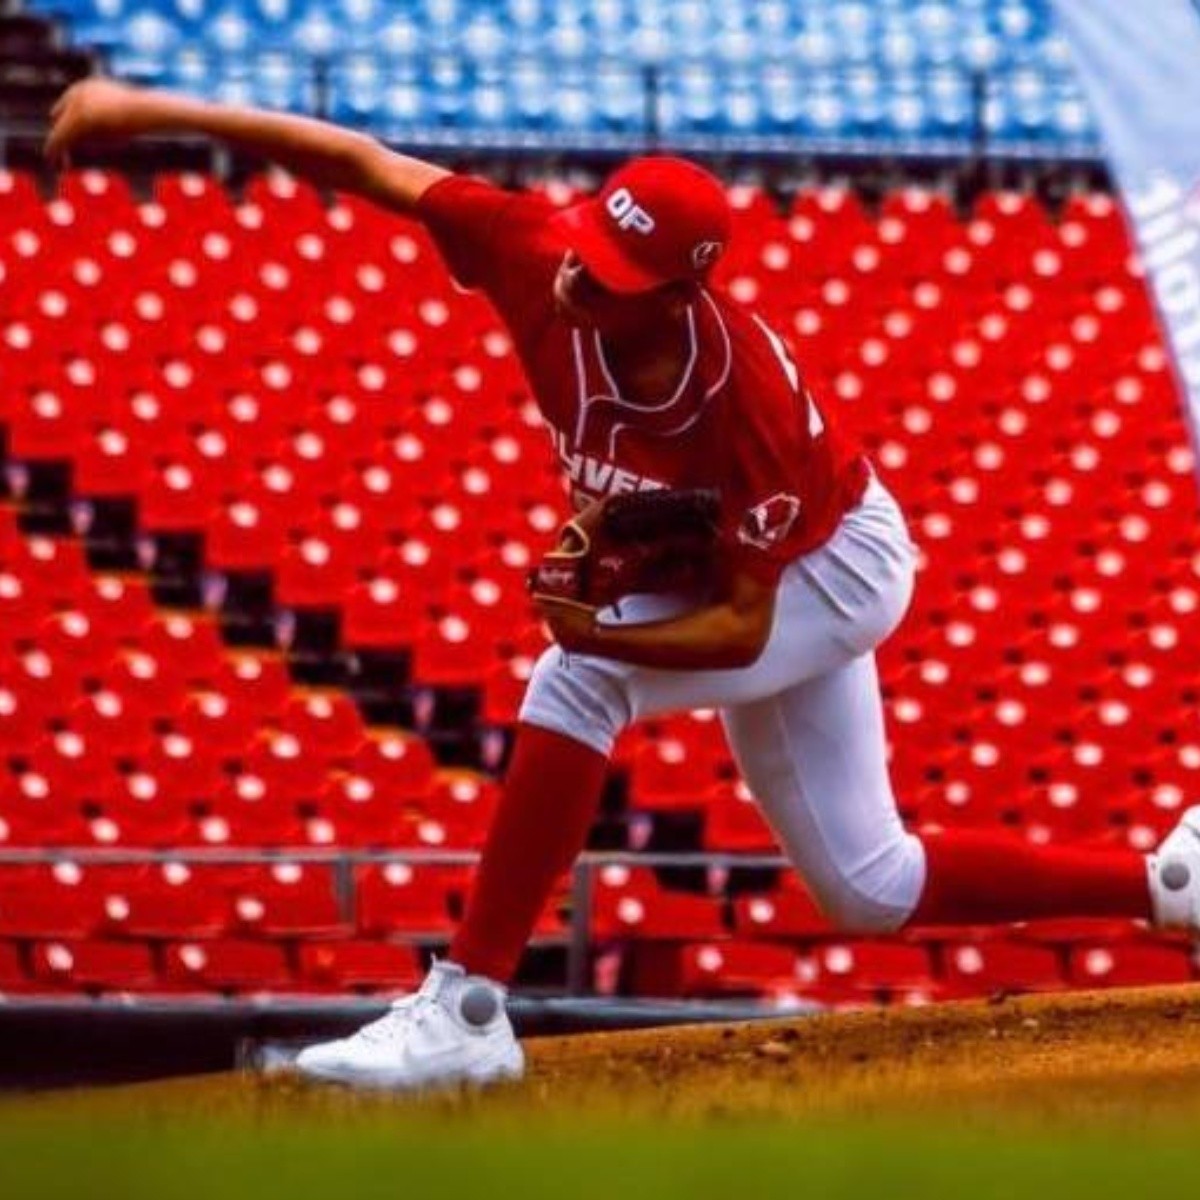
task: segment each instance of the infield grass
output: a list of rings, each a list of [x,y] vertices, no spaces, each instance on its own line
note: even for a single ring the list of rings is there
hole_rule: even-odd
[[[1118,994],[1033,997],[999,1003],[840,1014],[774,1022],[529,1041],[530,1074],[523,1083],[485,1093],[461,1092],[406,1098],[305,1085],[292,1076],[232,1073],[124,1087],[0,1098],[0,1200],[373,1200],[387,1197],[552,1200],[746,1200],[778,1196],[793,1200],[1098,1200],[1177,1200],[1195,1188],[1200,1133],[1200,987]]]
[[[612,1120],[593,1126],[566,1118],[533,1124],[469,1112],[432,1119],[407,1109],[367,1111],[361,1120],[319,1124],[273,1116],[257,1125],[208,1117],[117,1118],[9,1109],[0,1132],[0,1196],[54,1200],[189,1200],[200,1197],[227,1200],[406,1197],[625,1198],[629,1200],[720,1197],[729,1200],[766,1196],[935,1200],[949,1196],[980,1200],[1051,1195],[1057,1200],[1095,1200],[1097,1196],[1174,1197],[1196,1178],[1195,1134],[1190,1127],[1036,1131],[1023,1121],[992,1120],[985,1113],[926,1115],[919,1123],[892,1118],[792,1124],[740,1122],[736,1115],[686,1126]]]

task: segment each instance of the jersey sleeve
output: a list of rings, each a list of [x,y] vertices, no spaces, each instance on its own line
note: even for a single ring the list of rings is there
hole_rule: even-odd
[[[850,491],[861,486],[856,472],[843,459],[835,432],[831,430],[782,341],[760,324],[766,343],[755,345],[733,372],[726,428],[727,463],[723,488],[725,539],[735,568],[768,585],[775,584],[787,566],[830,535],[847,503]]]
[[[529,194],[502,189],[478,177],[452,174],[435,183],[423,193],[417,205],[417,215],[429,232],[455,280],[466,289],[479,289],[497,299],[501,298],[507,280],[520,265],[530,245],[546,223],[545,206]]]
[[[769,585],[776,583],[784,570],[803,550],[805,540],[804,497],[800,495],[793,472],[788,470],[783,456],[788,448],[760,437],[760,430],[751,427],[743,429],[733,448],[724,495],[724,537],[735,569]]]

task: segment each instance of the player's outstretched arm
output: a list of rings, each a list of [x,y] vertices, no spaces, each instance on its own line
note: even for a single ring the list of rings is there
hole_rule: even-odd
[[[408,214],[426,189],[450,172],[434,164],[393,152],[369,136],[320,120],[254,109],[214,104],[166,91],[137,88],[104,79],[88,79],[74,85],[63,94],[53,108],[45,152],[49,161],[62,166],[71,150],[82,142],[123,142],[143,135],[167,133],[193,133],[221,140],[237,150],[275,162],[316,185],[358,194],[388,209]]]

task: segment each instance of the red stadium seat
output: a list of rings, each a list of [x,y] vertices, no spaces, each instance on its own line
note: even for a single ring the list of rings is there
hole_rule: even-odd
[[[34,769],[18,772],[5,771],[0,776],[0,844],[22,847],[86,845],[91,840],[83,813],[83,804],[80,797],[56,790],[51,778]]]
[[[260,732],[246,748],[240,759],[244,772],[262,779],[271,791],[293,799],[311,799],[320,787],[333,756],[318,736],[301,737],[297,733],[281,729],[268,729]]]
[[[311,534],[288,544],[279,563],[277,597],[282,606],[296,608],[336,608],[340,600],[349,590],[355,580],[357,561],[353,554],[332,540]]]
[[[831,935],[835,929],[817,907],[811,896],[791,873],[785,873],[776,888],[769,893],[737,896],[733,904],[735,932],[741,937],[780,938],[807,938]]]
[[[734,783],[721,783],[711,788],[704,797],[706,817],[705,826],[705,843],[708,848],[732,851],[768,851],[776,849],[777,843],[758,806],[745,784],[740,781]]]
[[[31,745],[48,732],[48,722],[53,712],[37,705],[36,697],[30,695],[13,676],[17,673],[11,668],[0,676],[0,742],[6,747],[18,747]]]
[[[514,722],[525,694],[535,663],[531,656],[519,654],[493,663],[488,669],[484,680],[483,707],[483,718],[491,723],[506,724]]]
[[[1070,956],[1070,981],[1079,986],[1090,987],[1140,986],[1186,982],[1194,978],[1195,968],[1191,951],[1186,946],[1143,944],[1129,942],[1100,946],[1083,946],[1072,949]]]
[[[174,773],[132,770],[121,773],[118,788],[105,800],[102,821],[93,823],[93,832],[100,831],[112,842],[128,846],[154,846],[166,848],[190,841],[193,825],[191,808],[192,798],[186,781]]]
[[[0,942],[0,996],[36,990],[36,985],[25,971],[23,949],[19,944],[8,942]]]
[[[392,792],[370,777],[354,773],[335,772],[327,776],[316,803],[320,821],[329,827],[329,841],[337,845],[387,848],[405,842],[413,819],[421,810],[415,809],[410,798]]]
[[[702,943],[685,946],[682,954],[681,993],[686,996],[704,997],[737,995],[760,996],[772,985],[785,980],[789,986],[796,980],[798,957],[794,948],[783,945],[729,941]]]
[[[470,623],[461,613],[450,613],[436,620],[426,622],[418,630],[414,650],[413,675],[424,683],[449,686],[473,684],[484,674],[495,657],[494,648],[479,636],[480,626]]]
[[[149,947],[138,943],[94,940],[35,942],[30,949],[31,977],[42,987],[75,991],[107,991],[121,992],[154,990],[159,982]]]
[[[157,614],[138,632],[139,646],[160,661],[168,661],[194,685],[211,684],[215,682],[224,646],[216,623],[209,617],[199,614],[179,612]]]
[[[374,571],[350,587],[345,597],[343,634],[347,645],[364,648],[397,649],[408,647],[415,640],[420,616],[418,605],[422,590],[405,576],[384,571]]]
[[[299,952],[298,982],[307,990],[408,992],[419,986],[424,973],[418,954],[413,948],[378,941],[329,941],[301,945]]]
[[[160,939],[217,937],[230,931],[231,922],[228,898],[210,875],[180,862],[170,862],[163,865],[124,871],[122,877],[98,882],[104,900],[105,932],[123,937]]]
[[[371,731],[355,753],[349,765],[354,773],[370,780],[387,795],[398,801],[427,798],[434,787],[435,762],[429,745],[417,735],[405,730],[380,728]]]
[[[190,941],[168,944],[164,950],[163,982],[169,987],[193,991],[246,992],[287,991],[293,986],[293,977],[284,948],[274,943],[232,939]]]
[[[1064,966],[1059,954],[1051,948],[1009,941],[988,939],[975,942],[953,942],[942,947],[943,976],[947,982],[969,994],[1003,991],[1035,991],[1060,989],[1064,982]]]
[[[281,558],[287,538],[287,518],[282,507],[270,507],[243,493],[231,497],[218,504],[206,526],[206,546],[209,560],[214,568],[225,570],[240,570],[269,569]]]
[[[631,765],[631,790],[633,804],[653,810],[674,808],[697,809],[704,807],[707,796],[714,784],[718,757],[702,742],[685,740],[680,737],[664,736],[643,741],[634,755]]]
[[[852,942],[837,942],[821,945],[807,955],[797,970],[798,977],[806,984],[828,989],[848,989],[858,992],[919,989],[929,985],[933,975],[931,962],[925,947],[897,942],[863,940]]]
[[[234,704],[240,706],[257,721],[263,721],[282,712],[289,694],[290,682],[286,664],[280,654],[243,651],[236,651],[225,655],[212,683],[216,689],[228,694]]]
[[[297,689],[289,698],[282,715],[280,729],[294,734],[306,745],[319,745],[322,755],[332,759],[350,759],[365,740],[366,732],[362,718],[352,699],[344,693],[330,689],[301,691]]]
[[[303,844],[302,822],[296,801],[301,798],[291,791],[287,783],[269,775],[247,771],[243,771],[224,780],[206,805],[206,814],[198,824],[198,833],[202,842],[213,847],[230,846],[295,846]],[[313,790],[319,788],[322,780],[317,776],[309,781]]]
[[[226,760],[238,758],[249,746],[255,734],[257,720],[253,708],[226,689],[214,688],[190,691],[178,707],[170,706],[172,727],[193,742],[206,745],[219,757]]]
[[[64,938],[85,937],[98,931],[104,920],[103,898],[89,870],[72,861],[60,861],[52,866],[0,867],[0,938]]]
[[[611,866],[601,868],[596,877],[592,905],[592,928],[594,937],[601,940],[626,938],[647,939],[691,939],[724,935],[725,930],[721,902],[712,897],[669,891],[659,885],[650,871]]]
[[[285,861],[276,863],[258,873],[256,878],[248,879],[237,888],[231,902],[235,932],[253,936],[326,936],[348,932],[348,924],[339,904],[332,872],[328,868]]]
[[[178,784],[190,800],[200,802],[212,799],[221,788],[225,778],[222,762],[216,747],[180,732],[168,731],[158,735],[148,751],[137,759],[137,766],[158,779],[170,779],[173,785]]]
[[[403,933],[430,935],[448,935],[452,932],[454,917],[459,912],[468,887],[469,878],[466,868],[400,862],[359,868],[357,876],[357,905],[359,931],[368,935],[387,935]]]
[[[462,769],[444,769],[436,773],[434,788],[423,806],[426,814],[444,828],[447,847],[462,848],[476,848],[481,846],[490,826],[499,795],[499,788],[495,782],[475,771]]]
[[[0,845],[70,851],[69,847],[478,847],[495,799],[493,785],[434,762],[497,762],[545,635],[524,597],[524,572],[555,533],[567,504],[510,341],[483,299],[454,290],[426,232],[347,197],[328,209],[313,189],[277,175],[256,177],[239,200],[208,175],[162,175],[141,207],[112,172],[69,172],[49,200],[29,174],[0,171],[0,204],[9,220],[0,269],[0,412],[8,431],[10,502],[0,506],[0,731]],[[1200,783],[1200,742],[1188,730],[1200,679],[1190,655],[1200,604],[1194,464],[1170,366],[1119,210],[1108,194],[1073,194],[1055,214],[1031,194],[985,191],[965,221],[939,191],[897,187],[869,210],[848,187],[802,187],[783,213],[758,186],[732,189],[737,234],[720,278],[792,338],[814,394],[863,438],[905,509],[923,557],[915,604],[881,654],[895,785],[906,815],[923,827],[1008,824],[1035,842],[1081,839],[1151,849]],[[38,878],[42,908],[0,882],[0,986],[108,989],[128,948],[129,987],[152,985],[159,951],[119,939],[173,939],[162,987],[190,989],[389,987],[416,966],[385,943],[394,934],[448,935],[468,885],[462,869],[399,864],[356,869],[358,928],[351,939],[316,868],[291,889],[253,869],[170,868],[88,869],[75,889]],[[1001,939],[979,930],[890,945],[835,939],[794,877],[731,899],[671,891],[642,869],[598,872],[593,927],[641,988],[850,1002],[1190,978],[1186,950],[1121,922],[1038,922]],[[715,851],[775,851],[775,843],[708,715],[656,721],[627,741],[613,787],[630,845],[648,836]],[[284,654],[225,646],[244,629],[227,609],[244,583],[280,609],[318,607],[336,619],[338,672],[379,650],[410,658],[404,696],[429,734],[367,729],[345,693],[294,688]],[[75,536],[25,535],[62,477]],[[479,706],[480,728],[441,728],[444,694]],[[181,582],[202,594],[203,611],[161,611],[153,600]],[[148,568],[98,577],[88,562],[118,548]],[[538,930],[562,934],[553,911]]]

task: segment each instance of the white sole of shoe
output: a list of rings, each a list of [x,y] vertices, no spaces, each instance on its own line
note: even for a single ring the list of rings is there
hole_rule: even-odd
[[[524,1074],[524,1053],[516,1046],[516,1053],[507,1052],[493,1059],[485,1059],[451,1075],[415,1079],[410,1075],[393,1072],[367,1072],[351,1067],[295,1067],[296,1072],[303,1078],[322,1083],[332,1083],[365,1090],[405,1092],[420,1092],[454,1088],[463,1085],[486,1086],[520,1080]]]

